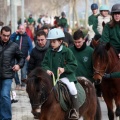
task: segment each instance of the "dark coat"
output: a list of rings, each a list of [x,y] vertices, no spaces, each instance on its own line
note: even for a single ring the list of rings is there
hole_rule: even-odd
[[[24,63],[24,60],[22,52],[19,50],[19,46],[15,43],[11,41],[6,42],[8,43],[2,44],[4,43],[0,40],[0,78],[3,79],[12,79],[14,76],[14,70],[13,72],[12,68],[15,64],[15,59],[17,60],[17,64],[21,67],[23,67]],[[1,53],[1,51],[4,49],[6,50]],[[4,48],[8,46],[10,47],[7,48],[6,49]]]
[[[45,46],[45,47],[42,48],[36,44],[35,49],[34,47],[30,55],[30,59],[28,63],[28,74],[35,68],[39,66],[41,67],[41,62],[42,62],[46,52],[49,47],[50,43],[48,40],[47,43]]]

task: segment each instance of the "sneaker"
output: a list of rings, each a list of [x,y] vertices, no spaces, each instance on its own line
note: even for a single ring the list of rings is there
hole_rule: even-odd
[[[23,85],[21,88],[22,91],[25,91],[26,89]]]
[[[20,85],[16,85],[15,91],[16,90],[20,90],[21,88],[21,86]]]

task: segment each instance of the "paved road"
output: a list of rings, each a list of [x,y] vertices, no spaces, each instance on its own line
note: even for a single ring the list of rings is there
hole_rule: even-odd
[[[16,103],[13,103],[12,106],[12,113],[13,117],[12,120],[34,120],[33,115],[31,113],[31,107],[29,101],[29,99],[26,92],[24,91],[16,91],[17,95],[17,99],[20,100]],[[102,120],[108,120],[107,115],[106,105],[105,105],[104,101],[99,100],[101,101],[100,102],[102,110],[102,117],[103,115]],[[14,89],[14,84],[13,87]],[[82,120],[81,118],[80,120]]]

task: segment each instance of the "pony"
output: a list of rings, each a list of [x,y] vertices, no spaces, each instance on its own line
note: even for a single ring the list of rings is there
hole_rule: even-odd
[[[32,109],[32,112],[35,117],[36,115],[38,119],[39,117],[39,120],[69,120],[68,115],[69,112],[65,112],[61,107],[59,101],[56,97],[52,79],[44,70],[38,67],[39,68],[36,68],[31,72],[26,80],[25,79],[26,85],[26,90],[28,94],[30,101]],[[84,120],[101,120],[101,111],[99,102],[96,96],[96,94],[95,89],[93,85],[90,81],[83,77],[78,77],[78,81],[83,87],[85,91],[86,95],[86,99],[82,106],[79,109],[79,113],[80,117],[83,116]],[[38,109],[40,109],[39,111],[38,113]]]
[[[115,117],[120,116],[120,78],[111,78],[107,79],[109,78],[104,78],[104,74],[106,73],[110,73],[120,71],[120,60],[117,54],[117,53],[113,47],[108,43],[107,44],[99,43],[96,47],[93,53],[93,63],[94,73],[93,77],[97,83],[101,83],[101,88],[103,96],[104,99],[107,106],[108,114],[108,116],[109,120],[114,120],[114,116]],[[113,99],[115,102],[116,108],[115,112],[113,110]],[[115,116],[114,115],[115,113]]]

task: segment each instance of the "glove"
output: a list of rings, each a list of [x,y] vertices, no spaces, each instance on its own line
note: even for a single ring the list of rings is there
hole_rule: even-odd
[[[104,78],[111,78],[111,74],[109,74],[105,73],[103,77]]]

